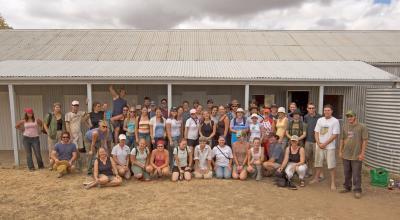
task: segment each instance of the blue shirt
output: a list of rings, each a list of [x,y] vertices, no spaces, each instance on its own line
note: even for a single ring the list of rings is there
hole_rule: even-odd
[[[268,154],[270,159],[273,158],[275,159],[275,163],[281,164],[283,160],[283,150],[281,144],[277,143],[273,143],[275,144],[270,144],[269,149],[269,150]]]
[[[55,150],[57,153],[59,161],[60,160],[66,160],[68,161],[72,159],[72,154],[77,151],[76,149],[76,145],[73,143],[66,144],[58,143],[55,146]]]
[[[113,100],[113,109],[112,116],[121,115],[123,112],[123,107],[127,106],[127,102],[126,100],[121,98],[116,98],[118,99]]]

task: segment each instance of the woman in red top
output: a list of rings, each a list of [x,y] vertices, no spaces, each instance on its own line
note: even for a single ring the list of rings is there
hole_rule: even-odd
[[[261,122],[261,126],[262,124],[264,134],[260,135],[263,137],[262,144],[263,149],[264,147],[264,156],[267,160],[268,159],[268,155],[269,141],[270,136],[275,132],[275,122],[271,116],[270,118],[270,110],[269,106],[266,106],[263,111],[263,121]]]
[[[146,171],[151,174],[151,175],[156,177],[169,176],[170,172],[169,163],[169,154],[168,150],[164,149],[164,141],[162,140],[158,140],[157,143],[157,148],[152,151],[150,159],[150,164],[146,167]]]

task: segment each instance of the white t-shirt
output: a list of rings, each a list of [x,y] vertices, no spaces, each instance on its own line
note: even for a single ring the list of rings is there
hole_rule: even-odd
[[[186,122],[185,126],[188,131],[188,139],[197,140],[197,139],[199,135],[199,123],[194,120],[193,118],[189,118]]]
[[[205,146],[202,152],[201,148],[200,150],[200,145],[197,145],[195,148],[194,156],[194,160],[199,160],[199,167],[200,169],[204,169],[208,168],[208,161],[206,160],[210,160],[211,162],[212,156],[211,147],[208,145]]]
[[[216,163],[215,163],[217,166],[226,167],[229,165],[229,159],[232,159],[233,157],[232,151],[230,147],[226,145],[224,146],[226,147],[221,147],[217,145],[217,146],[214,147],[212,151],[212,155],[213,159],[215,156],[216,160]]]
[[[123,165],[127,165],[127,155],[131,154],[130,153],[130,149],[126,144],[122,149],[119,144],[118,144],[113,147],[111,154],[116,156],[118,161],[118,164]]]
[[[81,133],[81,126],[82,118],[85,114],[85,112],[81,111],[76,112],[78,113],[68,112],[65,116],[65,120],[67,123],[68,121],[70,125],[71,133],[77,134],[75,133]]]
[[[188,164],[188,156],[191,152],[190,148],[189,147],[185,147],[187,148],[183,150],[178,147],[176,148],[174,148],[173,154],[174,156],[178,155],[179,163],[179,167],[186,167]],[[174,161],[174,166],[178,166],[175,160]]]
[[[181,121],[179,121],[175,119],[168,118],[166,122],[166,124],[170,124],[171,126],[171,136],[173,137],[177,137],[181,136],[181,128],[182,124]]]
[[[321,143],[325,143],[332,135],[336,134],[340,134],[340,125],[338,120],[334,117],[327,119],[324,117],[322,117],[318,119],[316,126],[314,130],[315,132],[319,132],[319,138]],[[336,139],[326,146],[326,149],[335,149],[336,147]]]
[[[254,124],[251,122],[249,125],[250,136],[249,141],[252,142],[255,137],[261,138],[261,124],[257,122],[258,123]]]

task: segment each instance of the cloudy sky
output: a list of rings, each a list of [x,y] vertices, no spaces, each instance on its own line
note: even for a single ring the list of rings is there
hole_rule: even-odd
[[[12,27],[20,29],[41,28],[128,28],[151,29],[190,28],[224,28],[268,29],[400,29],[400,0],[0,0],[0,13]]]

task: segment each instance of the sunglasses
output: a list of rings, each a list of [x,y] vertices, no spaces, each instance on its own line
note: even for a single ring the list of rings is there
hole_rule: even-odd
[[[315,107],[308,107],[310,108],[306,108],[309,109],[315,109]]]
[[[77,106],[78,107],[80,105],[71,105],[73,106]]]
[[[129,111],[130,113],[134,113],[136,111]]]
[[[61,138],[69,139],[69,136],[64,136]]]
[[[102,128],[108,128],[108,126],[102,126]]]

